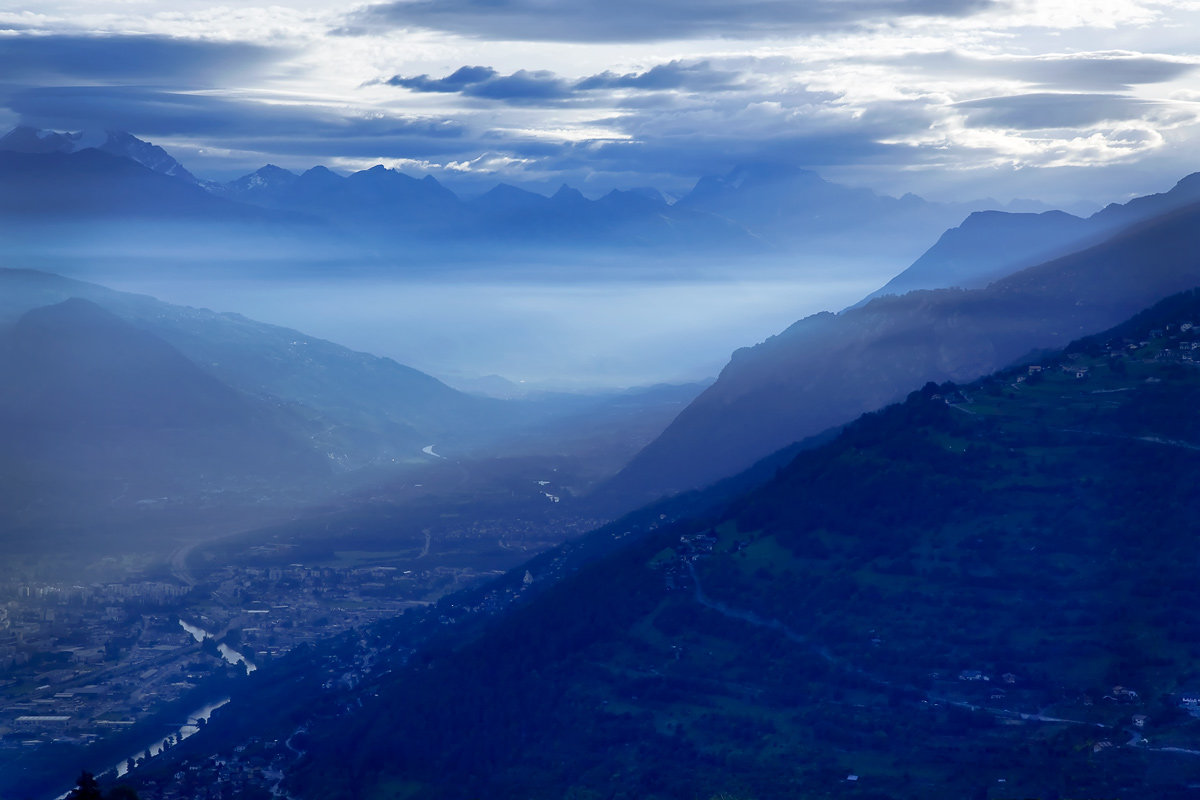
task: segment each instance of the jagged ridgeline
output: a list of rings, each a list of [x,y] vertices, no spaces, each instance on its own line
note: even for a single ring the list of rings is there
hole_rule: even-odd
[[[1184,611],[1197,603],[1195,538],[1200,470],[1200,293],[1177,295],[1112,330],[967,385],[928,385],[902,402],[859,419],[828,444],[800,453],[771,480],[702,520],[610,525],[575,547],[609,553],[589,562],[552,553],[477,593],[445,599],[427,621],[437,632],[412,654],[395,625],[301,656],[256,683],[255,726],[272,715],[281,730],[307,721],[306,754],[287,785],[299,797],[809,797],[1183,797],[1200,773],[1200,728],[1185,699],[1200,686],[1200,622]],[[318,717],[287,700],[323,680]],[[517,597],[500,613],[496,599]]]

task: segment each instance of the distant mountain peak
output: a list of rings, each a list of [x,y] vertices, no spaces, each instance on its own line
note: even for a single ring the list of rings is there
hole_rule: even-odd
[[[0,150],[34,154],[59,153],[73,153],[88,149],[94,149],[131,160],[159,173],[184,180],[189,183],[198,184],[198,179],[182,166],[179,162],[160,147],[140,139],[125,131],[107,129],[103,130],[92,129],[72,133],[43,130],[24,125],[16,127],[0,138]]]
[[[542,202],[548,200],[544,195],[529,191],[507,183],[501,182],[477,199],[485,203],[519,203],[523,205]]]
[[[268,164],[254,172],[233,181],[230,185],[238,192],[261,191],[288,187],[295,183],[299,178],[296,174],[272,164]]]
[[[270,163],[269,163],[254,172],[253,174],[260,175],[265,177],[270,176],[285,176],[298,177],[295,173]]]
[[[302,175],[302,177],[314,176],[315,177],[323,177],[328,176],[337,177],[341,177],[323,165],[317,165],[306,170]]]
[[[614,189],[606,195],[606,198],[614,199],[619,198],[632,198],[643,201],[648,200],[655,204],[667,205],[667,202],[661,192],[654,188],[650,187],[637,187],[625,190]]]
[[[1173,190],[1193,192],[1200,194],[1200,172],[1196,172],[1188,175],[1179,180]]]
[[[37,129],[30,126],[18,125],[0,138],[0,150],[28,153],[48,153],[70,151],[71,147],[70,141],[65,135],[51,131]]]
[[[563,183],[551,198],[558,202],[569,201],[575,202],[580,201],[586,201],[586,199],[580,191]]]

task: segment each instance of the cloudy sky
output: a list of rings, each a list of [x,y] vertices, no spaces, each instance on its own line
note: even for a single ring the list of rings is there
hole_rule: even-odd
[[[414,0],[357,6],[313,0],[225,6],[199,0],[41,0],[35,5],[0,7],[0,127],[22,123],[59,130],[117,127],[164,146],[202,178],[230,178],[270,162],[298,170],[320,163],[345,171],[383,163],[416,174],[428,172],[463,190],[505,181],[548,190],[565,181],[594,195],[610,189],[650,185],[681,193],[703,175],[725,172],[740,162],[778,162],[814,169],[827,177],[893,194],[913,191],[934,199],[1035,197],[1057,203],[1102,202],[1163,189],[1200,166],[1200,0],[531,0]]]

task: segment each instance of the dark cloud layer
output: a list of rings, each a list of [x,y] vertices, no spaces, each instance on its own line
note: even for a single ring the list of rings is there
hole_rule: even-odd
[[[647,91],[654,91],[678,89],[690,91],[725,91],[736,87],[740,74],[734,71],[716,69],[707,61],[692,63],[673,61],[668,63],[655,66],[645,72],[618,74],[607,71],[581,80],[575,85],[578,90],[611,89],[631,89]]]
[[[950,74],[965,77],[973,76],[1017,79],[1049,89],[1104,91],[1120,91],[1134,86],[1164,82],[1183,76],[1195,70],[1198,65],[1150,55],[1111,55],[980,58],[947,51],[939,53],[917,54],[888,59],[866,59],[879,63],[917,69],[936,75]]]
[[[315,106],[272,104],[212,93],[173,91],[152,85],[0,87],[0,104],[15,112],[24,124],[56,130],[119,128],[150,139],[180,138],[204,142],[208,148],[263,154],[263,161],[290,156],[292,162],[327,163],[334,159],[421,158],[443,163],[496,159],[505,171],[505,181],[566,180],[600,186],[620,175],[620,184],[653,183],[677,189],[701,175],[724,171],[741,162],[766,160],[808,167],[896,159],[903,149],[878,142],[901,131],[924,130],[930,121],[910,105],[873,110],[853,120],[818,113],[795,117],[773,104],[759,112],[747,104],[746,72],[718,68],[708,62],[672,62],[637,73],[605,72],[574,81],[541,71],[519,71],[506,76],[484,66],[466,66],[443,77],[399,77],[389,82],[416,91],[449,93],[513,104],[591,102],[606,92],[625,104],[621,114],[591,122],[629,138],[565,141],[508,129],[491,129],[474,124],[469,116],[447,119],[389,115],[344,116],[344,110]],[[790,107],[818,107],[832,97],[795,90],[784,98]],[[630,100],[653,100],[640,108]]]
[[[738,0],[661,0],[651,3],[644,0],[563,0],[549,4],[541,0],[405,0],[372,6],[355,14],[342,32],[352,33],[374,29],[381,25],[435,29],[490,40],[602,42],[623,42],[725,37],[736,38],[787,35],[803,30],[912,16],[966,16],[993,6],[996,0]]]
[[[675,61],[656,66],[644,72],[620,74],[607,71],[572,82],[548,71],[521,70],[506,76],[489,67],[465,66],[442,78],[432,78],[425,74],[413,77],[395,76],[387,80],[387,84],[423,93],[457,93],[467,97],[495,100],[513,104],[527,104],[564,101],[591,95],[599,91],[661,91],[676,90],[714,92],[729,91],[737,86],[739,73],[714,69],[708,61],[690,64]]]
[[[206,87],[230,75],[244,76],[246,72],[279,57],[280,53],[273,49],[246,43],[223,43],[154,36],[13,36],[0,38],[0,80],[17,80],[27,85],[74,81],[151,82],[191,87]]]
[[[498,73],[490,67],[476,66],[464,66],[444,78],[433,79],[426,74],[410,78],[395,76],[388,80],[388,84],[422,92],[445,93],[456,93],[498,77]]]
[[[967,124],[976,127],[999,127],[1022,130],[1034,130],[1085,127],[1108,121],[1116,121],[1142,118],[1153,103],[1113,94],[1035,93],[983,99],[959,103],[954,107],[966,113]]]
[[[533,103],[562,100],[570,96],[573,90],[568,82],[547,71],[520,70],[504,77],[490,67],[466,66],[443,78],[435,79],[425,75],[408,78],[396,75],[385,83],[419,92],[436,93],[457,93],[470,97],[498,100],[514,104]]]
[[[465,128],[459,122],[416,118],[341,117],[318,107],[266,104],[209,95],[168,92],[154,87],[126,86],[119,87],[67,86],[15,90],[2,103],[19,115],[24,124],[56,130],[78,130],[86,128],[117,128],[145,136],[193,136],[205,138],[216,146],[231,146],[230,142],[252,143],[281,153],[307,146],[314,154],[354,150],[377,155],[396,149],[428,150],[431,142],[462,137]]]

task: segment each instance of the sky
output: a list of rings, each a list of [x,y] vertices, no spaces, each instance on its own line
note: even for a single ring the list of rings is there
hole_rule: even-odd
[[[815,170],[830,179],[895,195],[910,191],[934,200],[1033,198],[1060,205],[1110,202],[1167,188],[1200,166],[1200,0],[1184,0],[711,0],[409,0],[361,5],[308,0],[230,6],[195,0],[39,0],[36,6],[0,5],[0,127],[24,124],[57,130],[118,128],[163,146],[200,177],[224,181],[269,163],[300,171],[319,163],[346,172],[382,163],[416,175],[431,174],[467,194],[502,181],[548,192],[565,182],[595,197],[612,188],[653,186],[678,196],[704,175],[723,173],[742,163],[781,163]]]

